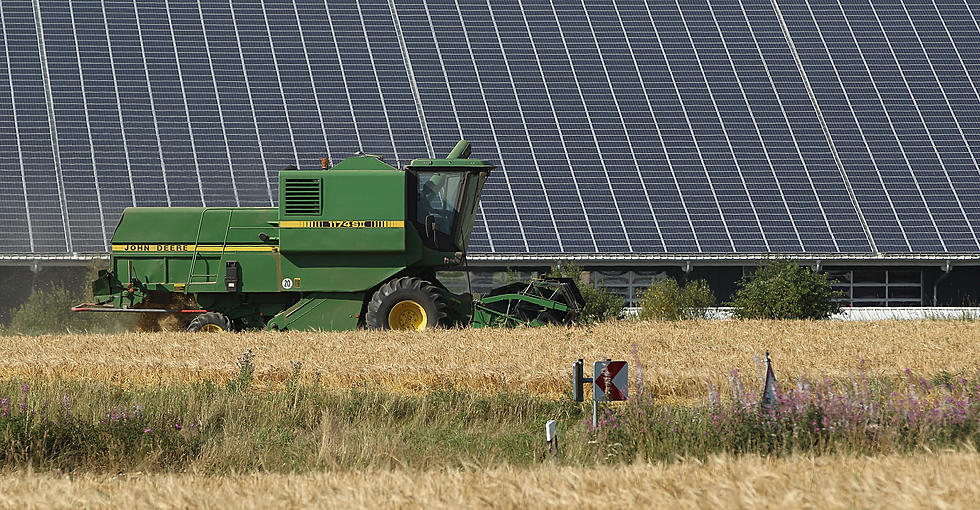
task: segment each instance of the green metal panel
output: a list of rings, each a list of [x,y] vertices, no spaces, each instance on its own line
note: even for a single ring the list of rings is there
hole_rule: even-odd
[[[405,248],[405,173],[394,169],[352,170],[339,170],[335,168],[328,171],[280,171],[280,249],[284,252],[352,253],[361,252],[402,252]],[[298,181],[319,181],[321,193],[317,215],[290,202],[290,185]],[[351,158],[361,160],[375,158]],[[300,195],[303,201],[307,195]]]
[[[437,167],[442,168],[450,168],[455,171],[460,171],[472,168],[473,170],[488,169],[492,169],[496,167],[480,159],[446,159],[420,158],[412,160],[406,168],[412,170],[432,170]]]
[[[356,156],[347,158],[331,167],[329,171],[346,170],[352,170],[359,171],[370,170],[399,171],[396,167],[390,165],[382,161],[379,156],[367,155],[362,156]]]
[[[275,278],[280,272],[280,255],[275,252],[245,252],[227,251],[223,252],[200,254],[195,257],[193,252],[132,254],[114,255],[112,262],[113,273],[122,283],[136,280],[145,284],[149,290],[165,290],[191,293],[196,292],[225,292],[224,282],[226,262],[230,260],[238,262],[240,269],[240,280],[238,292],[275,292],[279,290],[279,280]]]
[[[191,293],[202,292],[226,292],[224,285],[226,262],[232,260],[240,266],[238,292],[291,292],[332,291],[343,292],[362,291],[373,287],[419,260],[421,249],[415,241],[413,249],[397,253],[364,253],[357,256],[340,253],[279,253],[273,245],[262,251],[248,251],[262,247],[245,245],[211,246],[197,245],[214,251],[169,251],[115,252],[112,261],[113,274],[122,282],[141,281],[150,290],[166,290]],[[283,288],[283,279],[290,279],[289,288]],[[154,251],[156,245],[140,245]]]
[[[191,293],[198,292],[224,292],[224,270],[227,259],[239,262],[241,269],[241,282],[238,292],[274,292],[279,290],[278,279],[268,278],[278,274],[279,260],[278,248],[274,241],[278,236],[278,208],[211,208],[189,207],[185,208],[126,208],[113,237],[113,272],[122,283],[137,280],[146,284],[148,290],[166,290]],[[262,241],[258,234],[265,234],[271,241]]]
[[[256,208],[140,207],[138,208],[126,208],[112,237],[112,245],[143,244],[168,244],[223,243],[226,239],[225,231],[228,230],[227,242],[232,243],[250,243],[261,244],[258,238],[258,232],[264,232],[275,238],[279,233],[274,226],[278,218],[278,208]],[[202,235],[198,238],[199,227]],[[229,213],[232,218],[229,225]]]
[[[112,237],[112,244],[169,243],[193,243],[201,217],[204,208],[178,207],[167,208],[163,207],[141,207],[125,209]]]
[[[339,331],[356,329],[359,319],[358,315],[361,309],[364,299],[364,293],[313,293],[305,296],[292,306],[276,315],[267,325],[268,329],[291,330],[328,330]]]
[[[375,286],[404,269],[406,264],[403,253],[390,255],[374,253],[366,253],[356,257],[345,254],[324,254],[300,253],[298,254],[282,254],[280,284],[282,279],[289,278],[293,279],[290,290],[296,292],[327,291],[348,292],[365,290]]]

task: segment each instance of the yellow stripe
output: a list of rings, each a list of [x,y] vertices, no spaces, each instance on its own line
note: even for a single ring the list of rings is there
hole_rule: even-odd
[[[196,250],[198,252],[220,252],[224,251],[247,252],[272,252],[277,250],[277,247],[273,246],[239,245],[205,245],[156,243],[150,244],[112,244],[112,252],[153,253],[192,253]]]
[[[249,252],[268,252],[275,251],[277,247],[271,246],[262,246],[240,245],[229,245],[224,247],[224,249],[219,245],[213,245],[209,246],[199,245],[197,248],[199,252],[217,252],[226,251]]]
[[[404,220],[285,220],[280,222],[279,226],[282,228],[404,228]]]

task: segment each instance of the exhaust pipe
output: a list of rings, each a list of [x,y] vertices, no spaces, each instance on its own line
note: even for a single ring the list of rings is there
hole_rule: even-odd
[[[460,140],[455,146],[449,154],[446,159],[464,159],[468,158],[471,153],[470,143],[464,140]]]

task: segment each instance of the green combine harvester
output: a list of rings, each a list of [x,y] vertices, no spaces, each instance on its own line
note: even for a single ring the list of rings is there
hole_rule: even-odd
[[[279,207],[127,207],[113,233],[110,269],[101,271],[93,286],[96,303],[75,306],[76,311],[196,313],[188,331],[216,331],[266,328],[276,330],[351,330],[356,328],[422,330],[435,327],[540,325],[571,322],[581,310],[584,302],[574,283],[567,279],[542,279],[505,285],[476,300],[469,294],[453,294],[436,277],[436,271],[462,269],[483,185],[494,165],[470,157],[470,143],[461,140],[445,159],[416,159],[400,171],[377,156],[358,154],[327,169],[313,170],[286,169],[279,173]],[[174,308],[173,303],[189,303],[192,296],[196,308]]]

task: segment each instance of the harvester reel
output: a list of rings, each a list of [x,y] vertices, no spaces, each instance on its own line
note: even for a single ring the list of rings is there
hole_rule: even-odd
[[[218,312],[208,312],[198,316],[191,321],[187,329],[190,332],[224,332],[233,330],[232,323],[228,317]]]
[[[435,287],[422,279],[411,277],[401,277],[387,282],[376,291],[368,305],[365,320],[366,328],[377,329],[422,330],[437,327],[446,316],[446,307]]]

